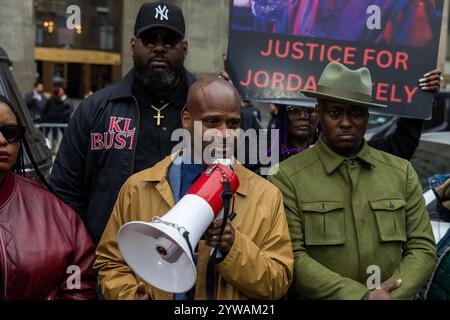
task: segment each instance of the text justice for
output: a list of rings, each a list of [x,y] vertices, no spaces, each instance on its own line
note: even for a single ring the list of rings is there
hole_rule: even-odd
[[[258,52],[264,57],[274,57],[282,59],[305,60],[328,63],[334,61],[340,62],[346,65],[356,65],[355,59],[361,55],[357,48],[351,46],[331,45],[327,45],[315,43],[309,43],[298,41],[283,41],[270,39],[266,47]],[[383,69],[408,70],[408,63],[409,57],[408,53],[399,51],[394,52],[387,50],[378,50],[370,48],[366,48],[362,50],[362,66],[371,67],[377,67]]]
[[[255,87],[259,89],[268,89],[285,91],[297,91],[301,89],[306,90],[316,90],[317,82],[315,76],[310,76],[303,78],[300,75],[292,73],[287,74],[280,72],[271,72],[264,70],[256,70],[248,69],[245,78],[239,82],[242,87]],[[373,84],[374,97],[376,100],[403,103],[412,103],[414,96],[418,91],[418,86],[416,85],[411,86],[404,84],[394,84],[382,82],[374,83]]]

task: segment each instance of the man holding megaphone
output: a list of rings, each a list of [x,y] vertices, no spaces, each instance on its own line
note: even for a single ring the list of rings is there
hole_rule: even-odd
[[[182,114],[183,127],[193,137],[190,150],[185,150],[163,160],[153,167],[132,176],[123,186],[97,250],[97,257],[94,267],[98,271],[99,285],[103,296],[108,299],[278,299],[285,294],[292,280],[293,264],[292,248],[280,191],[266,180],[248,170],[231,157],[234,151],[228,142],[235,140],[235,136],[230,136],[229,129],[238,129],[240,121],[240,98],[235,88],[222,78],[211,78],[195,82],[189,90],[186,107]],[[208,148],[227,155],[225,160],[199,158]],[[201,144],[195,142],[196,131],[200,128],[203,139]],[[213,139],[204,139],[209,129],[216,129]],[[197,121],[201,121],[201,127],[193,125]]]

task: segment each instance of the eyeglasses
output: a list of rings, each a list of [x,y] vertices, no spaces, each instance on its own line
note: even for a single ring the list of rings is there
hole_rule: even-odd
[[[24,126],[16,125],[8,125],[4,126],[0,126],[0,132],[7,141],[9,143],[16,143],[20,142],[23,138],[25,133],[25,128]]]
[[[306,107],[298,107],[288,106],[286,110],[287,110],[288,117],[291,119],[294,119],[298,117],[303,114],[307,117],[313,117],[317,114],[316,113],[315,109]]]
[[[161,39],[164,45],[164,47],[169,48],[174,48],[182,39],[183,38],[179,35],[174,33],[165,34],[150,33],[146,34],[141,34],[136,36],[141,39],[141,40],[144,45],[145,46],[149,48],[154,48],[159,39]]]

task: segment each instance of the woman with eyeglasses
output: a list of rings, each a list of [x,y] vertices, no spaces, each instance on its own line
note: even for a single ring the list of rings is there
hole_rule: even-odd
[[[23,154],[21,150],[21,142],[24,137],[25,129],[19,122],[19,118],[13,109],[12,103],[0,95],[0,299],[14,300],[21,299],[33,300],[74,299],[96,299],[95,283],[96,279],[92,266],[95,257],[94,246],[81,220],[73,210],[41,186],[17,174],[23,172]]]
[[[317,117],[313,100],[311,100],[311,106],[278,105],[278,112],[277,116],[278,122],[278,127],[280,130],[280,162],[290,157],[307,149],[315,143],[319,135]]]

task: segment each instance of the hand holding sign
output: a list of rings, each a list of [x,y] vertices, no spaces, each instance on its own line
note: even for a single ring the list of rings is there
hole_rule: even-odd
[[[267,102],[280,101],[284,103],[301,105],[302,101],[299,90],[315,90],[322,70],[331,61],[338,61],[352,69],[367,67],[371,72],[373,80],[373,100],[390,107],[380,112],[410,118],[426,119],[431,117],[433,95],[428,94],[438,92],[440,87],[440,71],[434,70],[422,76],[436,66],[443,7],[442,1],[431,5],[431,1],[424,0],[422,6],[417,6],[414,0],[398,2],[382,0],[378,3],[380,10],[375,15],[381,14],[381,28],[367,28],[368,6],[374,4],[367,0],[342,0],[338,7],[335,1],[324,0],[315,8],[311,8],[313,2],[303,5],[292,4],[285,7],[283,18],[278,21],[263,21],[254,16],[250,8],[240,7],[233,7],[231,23],[227,70],[243,99]]]
[[[436,94],[440,91],[440,86],[441,82],[443,79],[441,75],[441,71],[436,69],[429,72],[424,75],[424,78],[419,79],[419,86],[420,86],[422,90],[432,92]]]

